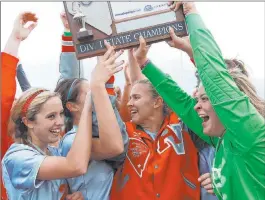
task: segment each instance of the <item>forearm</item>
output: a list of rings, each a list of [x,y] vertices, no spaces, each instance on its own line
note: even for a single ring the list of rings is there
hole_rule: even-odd
[[[15,37],[15,36],[12,32],[10,36],[9,36],[8,40],[4,49],[4,52],[11,55],[15,57],[18,57],[18,51],[21,41]]]
[[[130,115],[127,105],[128,101],[129,102],[131,87],[132,87],[131,84],[125,84],[123,93],[121,101],[120,110],[119,110],[121,117],[122,118],[124,122],[130,121],[131,119]]]
[[[136,60],[133,60],[129,62],[129,69],[130,79],[132,84],[136,81],[146,79],[145,75],[142,72],[140,66]]]
[[[106,151],[112,152],[116,152],[116,155],[122,153],[124,149],[122,138],[122,136],[119,125],[118,123],[107,92],[104,84],[98,84],[92,83],[91,86],[92,95],[97,117],[98,123],[99,133],[99,137],[101,146],[106,150],[103,151],[108,152]]]
[[[59,70],[61,75],[59,81],[64,79],[71,78],[84,78],[84,71],[82,62],[79,60],[77,60],[73,43],[71,34],[69,33],[71,32],[65,32],[63,36],[62,34],[62,51],[60,57],[60,61]]]
[[[73,144],[66,158],[67,158],[69,162],[78,168],[82,170],[80,171],[86,170],[90,159],[92,142],[92,112],[89,108],[89,104],[87,99],[84,105],[79,124],[77,133],[76,134]]]

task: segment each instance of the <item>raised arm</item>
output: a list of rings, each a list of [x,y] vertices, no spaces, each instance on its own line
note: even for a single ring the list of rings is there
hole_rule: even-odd
[[[102,57],[98,58],[98,63],[91,76],[91,89],[96,113],[98,122],[99,134],[99,139],[97,141],[93,140],[93,148],[92,150],[95,155],[96,151],[98,153],[94,156],[98,159],[102,155],[102,159],[106,159],[106,157],[113,157],[113,152],[118,152],[116,155],[123,153],[124,149],[123,141],[121,131],[116,117],[110,100],[106,89],[105,84],[113,74],[121,70],[122,68],[123,61],[116,63],[116,59],[120,56],[122,52],[115,53],[114,48],[105,42],[106,47],[107,45],[108,51]],[[94,142],[97,142],[97,145],[94,145]]]
[[[67,18],[65,12],[62,12],[60,16],[64,27],[64,33],[62,36],[62,51],[60,57],[60,61],[59,70],[61,75],[59,79],[59,81],[60,81],[67,78],[84,78],[84,74],[83,63],[79,60],[77,60],[73,43],[72,38],[72,34],[71,34]]]
[[[229,130],[229,135],[225,135],[235,146],[238,150],[246,152],[247,151],[256,144],[261,142],[264,138],[265,126],[264,119],[250,102],[249,98],[239,90],[228,71],[220,49],[209,30],[206,27],[202,19],[198,13],[193,3],[184,3],[184,11],[186,8],[186,21],[190,35],[190,40],[193,51],[194,58],[199,75],[206,92],[217,115],[227,130]]]
[[[2,94],[1,105],[1,145],[2,143],[1,150],[1,158],[2,158],[12,141],[12,139],[8,136],[7,132],[8,120],[10,115],[10,111],[13,103],[16,91],[16,79],[15,81],[16,73],[16,69],[18,61],[18,52],[21,42],[27,38],[31,32],[36,26],[37,19],[35,14],[29,12],[25,12],[18,15],[14,23],[13,29],[10,35],[3,52],[1,54],[1,70],[2,68],[1,78],[2,82],[1,87]],[[27,28],[23,27],[29,21],[34,22]]]
[[[128,101],[129,103],[129,98],[132,85],[131,82],[130,77],[128,64],[124,66],[124,70],[125,82],[123,93],[122,95],[120,104],[119,109],[120,114],[124,122],[130,121],[131,118],[130,115],[127,105]]]
[[[14,101],[16,90],[16,79],[15,81],[16,74],[16,70],[19,59],[18,58],[18,52],[21,42],[28,37],[31,32],[36,26],[37,19],[34,14],[27,12],[19,14],[14,23],[13,29],[9,37],[3,52],[1,54],[1,99],[1,157],[1,161],[9,147],[13,142],[12,138],[8,134],[8,124],[10,113],[11,108]],[[1,193],[3,199],[7,199],[5,189],[3,186],[3,182],[1,180],[1,187],[2,195]],[[33,22],[28,28],[24,28],[24,26],[29,21]]]

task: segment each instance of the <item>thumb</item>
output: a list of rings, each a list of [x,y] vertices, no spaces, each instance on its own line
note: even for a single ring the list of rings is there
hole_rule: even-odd
[[[169,27],[169,31],[171,38],[173,42],[178,41],[179,41],[179,37],[177,37],[172,27]]]
[[[140,45],[139,49],[141,50],[145,48],[146,48],[146,43],[144,38],[142,37],[144,36],[140,36],[139,39]]]

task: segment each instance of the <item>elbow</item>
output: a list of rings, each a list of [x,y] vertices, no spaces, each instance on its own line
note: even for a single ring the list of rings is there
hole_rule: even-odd
[[[116,154],[119,155],[123,153],[124,151],[124,147],[125,146],[121,145],[119,146],[118,146],[116,150]]]
[[[74,176],[80,176],[86,174],[88,168],[87,165],[85,166],[80,166],[75,169],[75,173],[76,175]]]
[[[88,163],[84,164],[86,163],[81,163],[82,162],[78,163],[77,165],[77,163],[73,166],[72,167],[72,177],[75,177],[83,175],[87,172],[88,167]]]

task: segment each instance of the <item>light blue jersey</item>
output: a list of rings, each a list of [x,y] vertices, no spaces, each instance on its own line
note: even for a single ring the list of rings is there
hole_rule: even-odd
[[[110,191],[112,184],[114,173],[114,169],[109,164],[104,161],[96,161],[92,160],[89,164],[86,174],[78,177],[67,179],[71,192],[74,192],[78,191],[82,192],[83,196],[84,196],[85,200],[108,200],[109,198]],[[70,149],[74,140],[76,134],[77,128],[75,125],[74,128],[66,134],[65,134],[60,143],[61,156],[66,156]]]
[[[27,145],[14,143],[8,150],[2,160],[2,170],[3,182],[7,191],[9,200],[60,200],[66,191],[62,188],[67,188],[65,179],[52,180],[48,181],[43,181],[37,180],[37,175],[41,164],[46,157],[39,152],[33,148]],[[61,156],[57,148],[48,147],[51,155],[56,156]]]

